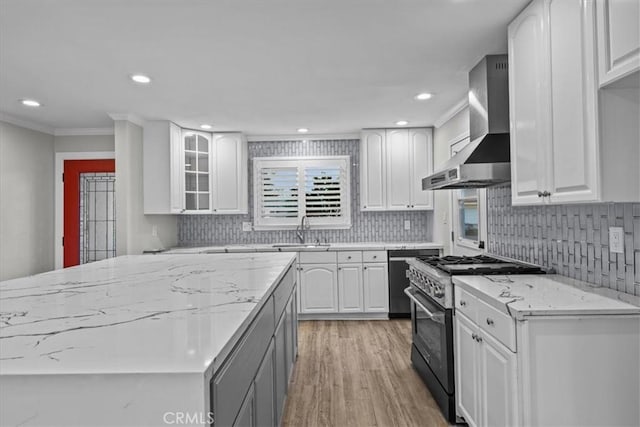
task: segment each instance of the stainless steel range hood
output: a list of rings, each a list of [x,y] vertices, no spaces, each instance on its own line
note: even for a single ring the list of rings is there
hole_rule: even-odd
[[[483,58],[469,73],[469,88],[470,143],[462,150],[446,162],[442,169],[422,180],[422,190],[456,189],[463,188],[481,188],[510,181],[509,105],[508,100],[508,68],[507,55],[490,55]]]

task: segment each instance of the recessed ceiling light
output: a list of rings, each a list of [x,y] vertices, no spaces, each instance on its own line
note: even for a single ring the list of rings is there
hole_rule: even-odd
[[[414,98],[421,101],[423,100],[427,100],[431,98],[432,98],[433,95],[431,93],[423,92],[425,93],[420,93],[415,96]]]
[[[400,120],[394,123],[399,126],[404,126],[408,124],[408,121],[404,120]]]
[[[31,99],[23,99],[20,101],[22,105],[29,107],[40,107],[41,105],[41,103],[35,100]]]
[[[305,128],[299,128],[298,127],[297,132],[301,133],[305,133],[309,132],[309,129]]]
[[[200,128],[203,129],[207,130],[212,128],[212,125],[208,124],[204,124],[200,125]]]
[[[131,76],[131,78],[134,82],[143,84],[147,84],[151,82],[151,78],[145,75],[141,74],[135,74]]]

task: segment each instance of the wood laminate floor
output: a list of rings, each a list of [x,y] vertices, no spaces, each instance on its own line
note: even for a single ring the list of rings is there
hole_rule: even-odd
[[[352,321],[300,321],[299,326],[299,355],[289,391],[283,421],[284,427],[329,426],[341,427],[364,426],[449,426],[428,390],[412,366],[410,361],[411,325],[408,319],[394,320]]]

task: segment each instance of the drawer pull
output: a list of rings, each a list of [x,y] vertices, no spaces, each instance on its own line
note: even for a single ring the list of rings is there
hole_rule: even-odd
[[[353,257],[349,256],[348,255],[347,259],[351,259]]]
[[[491,326],[494,325],[494,320],[490,319],[492,318],[487,318],[486,321],[487,325]]]
[[[461,306],[465,306],[467,305],[466,301],[462,300],[461,299],[460,304]]]
[[[377,255],[375,255],[374,254],[373,259],[377,259]]]

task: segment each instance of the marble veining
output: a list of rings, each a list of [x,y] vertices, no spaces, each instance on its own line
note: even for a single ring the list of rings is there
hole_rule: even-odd
[[[608,289],[591,286],[586,283],[558,275],[489,275],[485,276],[453,276],[454,284],[463,288],[498,309],[517,319],[522,319],[529,316],[570,315],[627,314],[640,314],[640,298]]]
[[[295,259],[295,254],[288,253],[248,254],[147,255],[119,257],[80,266],[7,281],[0,283],[0,375],[85,373],[204,372],[259,310],[262,299],[278,282]]]

